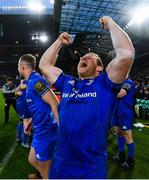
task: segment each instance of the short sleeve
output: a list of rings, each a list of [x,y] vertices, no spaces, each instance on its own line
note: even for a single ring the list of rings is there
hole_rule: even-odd
[[[131,87],[131,83],[129,82],[125,82],[122,86],[122,88],[126,90],[127,92],[128,93]]]
[[[109,77],[106,71],[104,72],[103,72],[101,76],[103,76],[105,86],[108,88],[112,89],[113,92],[114,90],[115,94],[116,92],[117,94],[120,89],[122,85],[122,83],[119,84],[117,83],[112,82]]]
[[[39,80],[34,83],[34,91],[41,97],[49,91],[50,87],[49,83],[43,78],[40,78]]]
[[[53,85],[56,89],[62,93],[64,89],[64,88],[69,80],[71,79],[71,76],[67,75],[66,75],[63,73],[61,73],[56,81]]]

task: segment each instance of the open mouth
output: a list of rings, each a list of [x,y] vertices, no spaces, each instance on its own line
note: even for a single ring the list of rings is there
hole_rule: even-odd
[[[83,68],[88,66],[87,65],[86,63],[82,63],[81,65],[81,69],[83,66]]]

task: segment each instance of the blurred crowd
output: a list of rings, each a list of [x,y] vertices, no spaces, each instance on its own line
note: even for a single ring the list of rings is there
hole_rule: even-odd
[[[142,71],[141,72],[138,68],[138,71],[134,73],[131,74],[131,78],[134,82],[136,86],[136,98],[139,99],[149,100],[149,68],[146,69]]]

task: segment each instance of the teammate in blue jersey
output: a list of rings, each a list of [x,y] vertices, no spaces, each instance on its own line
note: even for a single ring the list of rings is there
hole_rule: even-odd
[[[29,155],[29,161],[40,173],[43,179],[47,179],[52,156],[55,148],[57,137],[57,124],[55,118],[58,120],[58,115],[57,111],[58,101],[56,97],[50,88],[48,83],[45,78],[42,77],[39,73],[35,72],[35,70],[36,60],[34,56],[30,54],[26,54],[22,56],[21,56],[19,60],[18,66],[18,70],[21,76],[23,76],[28,81],[27,83],[26,98],[32,119],[32,125],[34,130],[32,143],[31,148]],[[27,131],[27,128],[25,128],[25,131]],[[30,122],[28,122],[27,127],[29,123],[30,125]]]
[[[29,112],[28,106],[26,100],[26,87],[27,81],[25,80],[21,80],[21,82],[17,89],[15,93],[17,97],[16,106],[17,112],[19,116],[20,120],[20,121],[17,126],[17,141],[21,140],[22,142],[22,146],[28,148],[30,147],[29,142],[29,135],[24,133],[24,127],[27,123],[30,120],[31,116]],[[23,121],[23,122],[21,121],[22,119]]]
[[[62,33],[54,43],[46,51],[41,58],[39,66],[42,72],[49,82],[55,86],[55,88],[61,92],[62,98],[58,109],[59,111],[59,128],[58,145],[53,157],[51,170],[49,174],[49,178],[61,178],[65,179],[70,178],[82,178],[86,179],[88,178],[92,179],[97,178],[106,178],[107,143],[107,136],[110,125],[112,111],[120,83],[124,80],[132,64],[134,56],[134,48],[128,36],[110,17],[102,17],[100,21],[104,29],[109,29],[111,36],[114,48],[116,52],[116,56],[107,67],[105,72],[102,72],[103,68],[102,62],[99,56],[93,53],[88,53],[82,57],[80,59],[78,66],[79,79],[63,74],[62,70],[54,66],[57,55],[62,45],[68,45],[72,43],[71,36],[67,33]]]
[[[112,118],[112,124],[114,127],[116,134],[117,134],[118,150],[119,151],[117,155],[113,157],[114,160],[120,163],[123,168],[128,169],[134,166],[134,160],[135,146],[132,135],[132,128],[133,124],[134,116],[135,92],[135,86],[132,80],[128,79],[126,79],[123,84],[120,91],[117,96],[117,101],[114,110]],[[128,156],[126,160],[125,149],[125,144],[127,144],[128,152]]]

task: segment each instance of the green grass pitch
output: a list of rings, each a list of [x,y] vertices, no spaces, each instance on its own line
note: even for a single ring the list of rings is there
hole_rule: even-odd
[[[118,179],[149,179],[149,164],[148,166],[149,158],[149,128],[145,128],[141,131],[138,131],[138,129],[134,129],[134,137],[136,145],[136,147],[135,168],[131,170],[127,171],[122,170],[119,166],[112,161],[112,156],[114,156],[115,155],[117,151],[116,138],[114,135],[110,135],[108,142],[108,150],[109,154],[108,159],[108,178],[113,179],[111,178]],[[28,163],[28,154],[29,150],[23,148],[19,145],[18,144],[15,150],[4,169],[1,173],[0,176],[1,179],[23,179],[28,177],[28,173],[34,172],[35,171]],[[3,125],[4,121],[4,103],[3,98],[1,92],[0,95],[0,163],[7,152],[8,152],[10,147],[14,142],[16,138],[16,125],[18,121],[18,117],[14,111],[15,110],[11,109],[10,114],[10,118],[9,123],[5,126]]]

